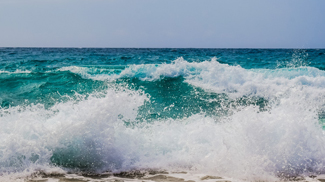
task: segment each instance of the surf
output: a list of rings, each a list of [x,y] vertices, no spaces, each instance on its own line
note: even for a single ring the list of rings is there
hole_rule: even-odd
[[[63,61],[59,64],[50,57],[45,62],[45,67],[15,69],[17,62],[1,64],[0,78],[3,83],[0,87],[1,92],[0,125],[0,169],[3,179],[24,179],[40,171],[64,174],[94,173],[101,174],[108,172],[118,173],[123,171],[144,170],[152,169],[170,171],[183,171],[199,174],[210,174],[242,180],[256,181],[260,180],[271,181],[297,176],[309,176],[324,173],[325,158],[324,116],[325,73],[321,68],[299,64],[294,66],[287,64],[270,69],[265,67],[249,67],[223,61],[223,57],[214,57],[197,61],[184,57],[178,53],[173,52],[176,58],[167,62],[148,62],[141,64],[118,65],[114,64],[73,64]],[[37,62],[31,61],[31,66]]]

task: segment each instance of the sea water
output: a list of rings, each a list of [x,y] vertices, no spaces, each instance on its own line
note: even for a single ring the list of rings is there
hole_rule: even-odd
[[[325,50],[257,49],[127,49],[71,48],[0,48],[0,175],[7,179],[22,178],[38,171],[57,171],[73,173],[83,172],[100,173],[108,171],[114,172],[147,169],[155,169],[171,171],[187,171],[212,174],[250,181],[259,180],[275,180],[286,176],[313,175],[325,173],[325,136],[324,132],[325,114]]]

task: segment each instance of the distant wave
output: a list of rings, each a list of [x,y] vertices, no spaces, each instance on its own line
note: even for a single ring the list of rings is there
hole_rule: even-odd
[[[325,72],[316,68],[310,67],[287,68],[273,69],[245,69],[239,66],[232,66],[219,63],[215,58],[210,61],[198,62],[200,63],[192,62],[192,63],[185,61],[182,57],[170,64],[148,65],[133,65],[129,66],[124,69],[119,68],[117,73],[115,73],[116,69],[79,67],[73,66],[60,68],[59,71],[69,71],[81,75],[83,78],[88,79],[112,81],[123,78],[137,78],[143,81],[153,81],[168,77],[176,77],[180,76],[184,77],[186,82],[198,87],[211,91],[219,93],[227,93],[234,97],[240,97],[244,95],[252,95],[269,98],[280,95],[282,95],[290,90],[290,88],[299,88],[307,86],[316,89],[315,92],[323,92],[325,87]]]

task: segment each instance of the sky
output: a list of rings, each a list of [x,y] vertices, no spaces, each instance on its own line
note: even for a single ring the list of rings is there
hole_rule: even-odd
[[[128,47],[151,48],[287,48],[325,48],[325,0],[0,0],[0,47]]]

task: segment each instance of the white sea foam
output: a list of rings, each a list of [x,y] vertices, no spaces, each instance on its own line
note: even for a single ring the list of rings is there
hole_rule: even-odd
[[[17,106],[5,109],[0,109],[0,135],[1,139],[0,148],[0,172],[4,173],[18,171],[23,171],[27,169],[31,172],[37,170],[42,166],[47,168],[50,163],[50,159],[56,149],[74,147],[79,150],[79,156],[78,160],[85,163],[90,162],[96,163],[96,159],[101,160],[113,159],[111,155],[107,155],[112,150],[111,145],[114,134],[114,128],[117,122],[120,121],[122,116],[124,120],[134,120],[137,114],[137,108],[147,99],[146,96],[138,92],[132,92],[128,90],[121,90],[119,91],[108,89],[103,97],[91,96],[86,100],[80,101],[77,105],[73,102],[60,103],[47,110],[41,104],[24,107]],[[110,160],[112,165],[115,162]],[[86,159],[87,155],[91,158]]]
[[[112,80],[113,78],[112,78],[112,74],[110,74],[106,73],[113,69],[98,68],[94,67],[89,67],[71,66],[66,66],[68,67],[63,67],[58,69],[58,71],[69,71],[76,74],[80,75],[81,77],[85,79],[102,80]],[[115,76],[113,76],[115,78],[118,78]]]
[[[51,159],[52,155],[70,158],[74,163],[89,166],[99,171],[110,170],[117,171],[128,170],[136,168],[161,168],[169,170],[186,170],[232,177],[239,179],[274,181],[278,176],[285,175],[306,174],[324,172],[325,162],[325,136],[318,118],[324,104],[325,78],[323,71],[313,68],[304,67],[278,70],[246,70],[238,66],[232,66],[221,64],[215,60],[198,63],[189,63],[179,58],[173,64],[153,65],[138,65],[127,68],[119,74],[106,75],[107,79],[116,79],[124,77],[136,77],[143,80],[151,81],[165,77],[172,77],[183,76],[188,83],[198,86],[210,91],[226,93],[231,97],[250,96],[260,96],[269,99],[269,109],[263,112],[253,106],[249,106],[233,110],[232,114],[217,121],[213,118],[200,113],[187,118],[158,120],[151,123],[139,123],[136,119],[138,109],[149,97],[141,92],[120,88],[114,89],[110,88],[104,93],[98,95],[94,94],[78,102],[72,101],[58,104],[47,110],[41,105],[36,105],[25,107],[18,106],[0,110],[0,135],[2,139],[0,145],[0,169],[2,173],[18,171],[33,171],[45,168],[51,168]],[[64,69],[80,74],[80,69],[70,67]]]

